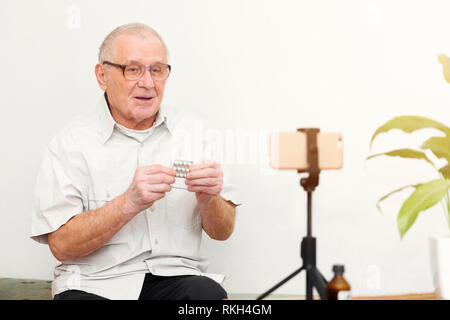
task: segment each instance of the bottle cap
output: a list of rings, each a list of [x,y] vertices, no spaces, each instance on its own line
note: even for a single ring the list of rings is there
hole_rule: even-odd
[[[334,273],[339,274],[345,273],[344,272],[345,270],[344,265],[335,264],[337,265],[333,265],[333,269],[332,269]]]

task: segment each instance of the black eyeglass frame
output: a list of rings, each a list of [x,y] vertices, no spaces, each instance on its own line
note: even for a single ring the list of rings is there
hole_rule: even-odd
[[[166,80],[169,76],[171,72],[171,65],[162,63],[158,63],[160,62],[147,66],[140,64],[144,66],[144,71],[140,77],[141,78],[133,80],[127,79],[127,77],[125,75],[125,68],[131,64],[119,64],[113,63],[109,61],[103,61],[102,64],[105,64],[113,66],[121,69],[123,74],[124,78],[130,81],[135,81],[140,80],[147,70],[151,73],[151,68],[155,65],[160,65],[167,66],[169,71],[169,72],[166,78],[164,79],[154,79],[157,81],[161,81]]]

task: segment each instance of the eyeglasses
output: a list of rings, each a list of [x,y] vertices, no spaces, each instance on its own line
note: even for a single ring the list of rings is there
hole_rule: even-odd
[[[169,75],[171,70],[171,66],[167,64],[159,63],[155,63],[149,66],[146,66],[138,62],[132,62],[129,64],[124,65],[118,64],[113,63],[108,61],[104,61],[103,64],[110,65],[122,69],[123,74],[126,79],[132,81],[140,80],[144,75],[146,70],[149,70],[153,80],[161,81],[167,79]]]

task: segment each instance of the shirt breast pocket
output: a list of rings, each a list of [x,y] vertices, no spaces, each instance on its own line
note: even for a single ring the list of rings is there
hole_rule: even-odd
[[[94,210],[98,209],[102,207],[108,202],[113,199],[106,185],[99,187],[95,189],[91,189],[89,192],[88,199],[88,205],[87,209],[90,210]]]
[[[125,179],[121,180],[117,180],[110,182],[106,184],[97,184],[94,188],[90,189],[88,199],[88,210],[96,210],[104,206],[109,202],[120,195],[125,192],[129,184],[129,182]],[[105,245],[110,244],[118,243],[122,243],[127,241],[126,236],[128,232],[130,222],[123,227],[107,241]]]
[[[126,177],[122,179],[117,179],[110,181],[107,183],[103,183],[97,184],[93,187],[89,189],[88,198],[88,210],[94,210],[100,208],[108,202],[120,195],[124,193],[127,189],[130,183]]]

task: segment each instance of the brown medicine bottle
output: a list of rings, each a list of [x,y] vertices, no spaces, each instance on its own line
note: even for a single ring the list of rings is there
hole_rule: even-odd
[[[343,265],[333,265],[334,278],[328,283],[327,290],[327,300],[351,300],[351,288],[348,282],[344,278],[343,274],[345,270]]]

